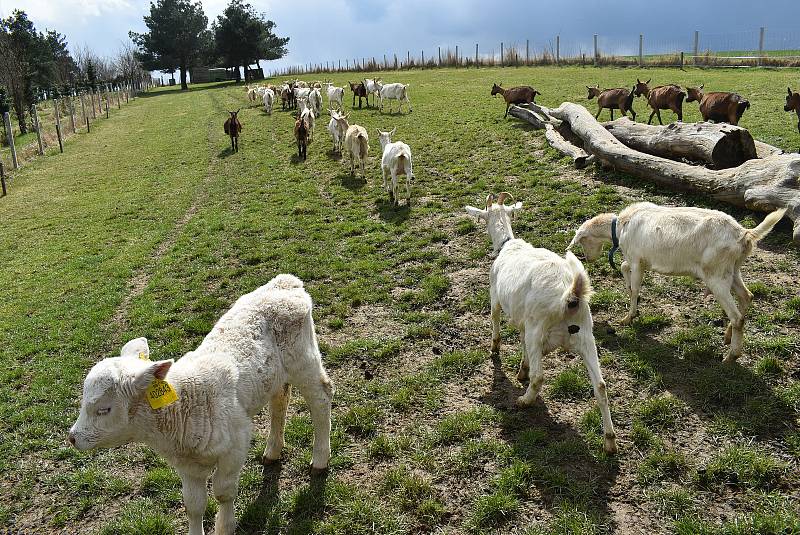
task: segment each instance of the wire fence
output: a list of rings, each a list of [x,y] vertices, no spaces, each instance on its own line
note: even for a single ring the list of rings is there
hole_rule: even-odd
[[[697,66],[702,67],[800,67],[800,29],[768,30],[762,27],[758,29],[725,33],[705,33],[697,31],[682,38],[649,40],[645,34],[622,36],[606,36],[595,34],[584,40],[563,41],[558,35],[548,39],[522,39],[490,45],[473,44],[466,47],[454,45],[417,51],[389,52],[376,56],[347,58],[299,64],[271,71],[270,77],[291,76],[329,72],[371,72],[391,70],[455,67],[485,67],[551,65],[669,67]]]

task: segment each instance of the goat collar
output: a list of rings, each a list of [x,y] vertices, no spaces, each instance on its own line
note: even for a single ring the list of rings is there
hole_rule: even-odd
[[[611,225],[611,232],[612,246],[608,253],[608,257],[609,263],[612,269],[616,269],[614,261],[614,256],[615,252],[619,249],[619,240],[617,234],[617,223],[618,219],[615,215],[612,220]]]
[[[498,248],[498,253],[500,252],[507,243],[513,239],[515,239],[512,237],[506,237],[501,243]]]

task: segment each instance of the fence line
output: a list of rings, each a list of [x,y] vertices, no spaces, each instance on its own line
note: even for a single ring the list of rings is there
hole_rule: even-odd
[[[87,90],[57,97],[50,95],[33,106],[29,119],[33,124],[29,125],[29,132],[35,134],[36,139],[29,139],[22,145],[15,138],[15,131],[10,112],[3,113],[3,120],[5,135],[1,136],[5,145],[0,147],[0,168],[4,169],[4,178],[10,178],[9,170],[18,170],[26,162],[48,153],[48,149],[57,149],[64,153],[64,141],[78,133],[91,133],[91,124],[97,120],[97,112],[100,111],[101,117],[110,118],[109,108],[116,98],[117,109],[153,86],[153,82],[146,82],[137,88],[129,85],[101,86],[96,90]],[[76,106],[75,100],[80,101],[80,106]],[[68,118],[68,123],[61,122]]]
[[[757,30],[750,30],[725,34],[707,34],[696,31],[684,41],[666,40],[649,41],[643,33],[624,39],[610,39],[594,33],[587,42],[565,43],[558,34],[551,41],[535,43],[528,39],[523,42],[502,42],[486,47],[476,43],[474,54],[457,46],[444,48],[439,47],[432,53],[428,50],[392,52],[377,56],[312,62],[274,70],[269,73],[270,77],[332,72],[365,72],[452,67],[505,67],[551,65],[668,67],[683,67],[687,65],[706,67],[800,67],[800,30],[780,30],[770,31],[762,27]]]

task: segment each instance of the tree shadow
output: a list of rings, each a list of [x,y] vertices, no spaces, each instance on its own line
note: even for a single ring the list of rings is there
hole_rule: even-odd
[[[748,368],[737,363],[729,364],[721,361],[728,348],[715,335],[709,340],[707,331],[701,331],[695,339],[689,338],[681,342],[685,347],[660,342],[634,320],[635,336],[619,336],[602,321],[595,325],[595,334],[598,344],[625,359],[622,365],[640,381],[657,383],[683,401],[702,419],[714,423],[725,422],[748,436],[766,440],[784,436],[797,428],[795,410],[785,400],[776,395],[768,383]],[[723,335],[725,326],[715,327]]]
[[[565,505],[576,508],[606,524],[610,532],[616,528],[609,504],[611,490],[620,472],[617,459],[592,451],[601,447],[602,441],[592,446],[571,426],[555,420],[549,412],[548,408],[540,399],[530,408],[518,408],[515,404],[516,398],[523,393],[524,389],[513,384],[504,371],[498,353],[492,353],[492,388],[480,398],[481,402],[493,406],[500,415],[500,430],[503,437],[512,447],[515,457],[530,464],[532,472],[531,481],[547,508],[555,510]]]
[[[175,86],[171,86],[159,87],[141,94],[136,94],[137,98],[153,98],[176,93],[184,93],[211,91],[228,88],[237,85],[236,81],[231,80],[231,81],[208,83],[210,84],[189,84],[188,90],[181,90],[179,80]]]
[[[392,201],[387,198],[381,198],[376,201],[376,209],[378,210],[379,216],[384,221],[395,224],[401,224],[409,218],[411,210],[410,203],[395,205]]]

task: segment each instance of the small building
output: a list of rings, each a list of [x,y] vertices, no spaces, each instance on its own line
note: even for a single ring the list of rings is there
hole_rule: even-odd
[[[223,68],[195,67],[190,70],[190,74],[192,83],[202,83],[224,81],[235,79],[234,70]]]

